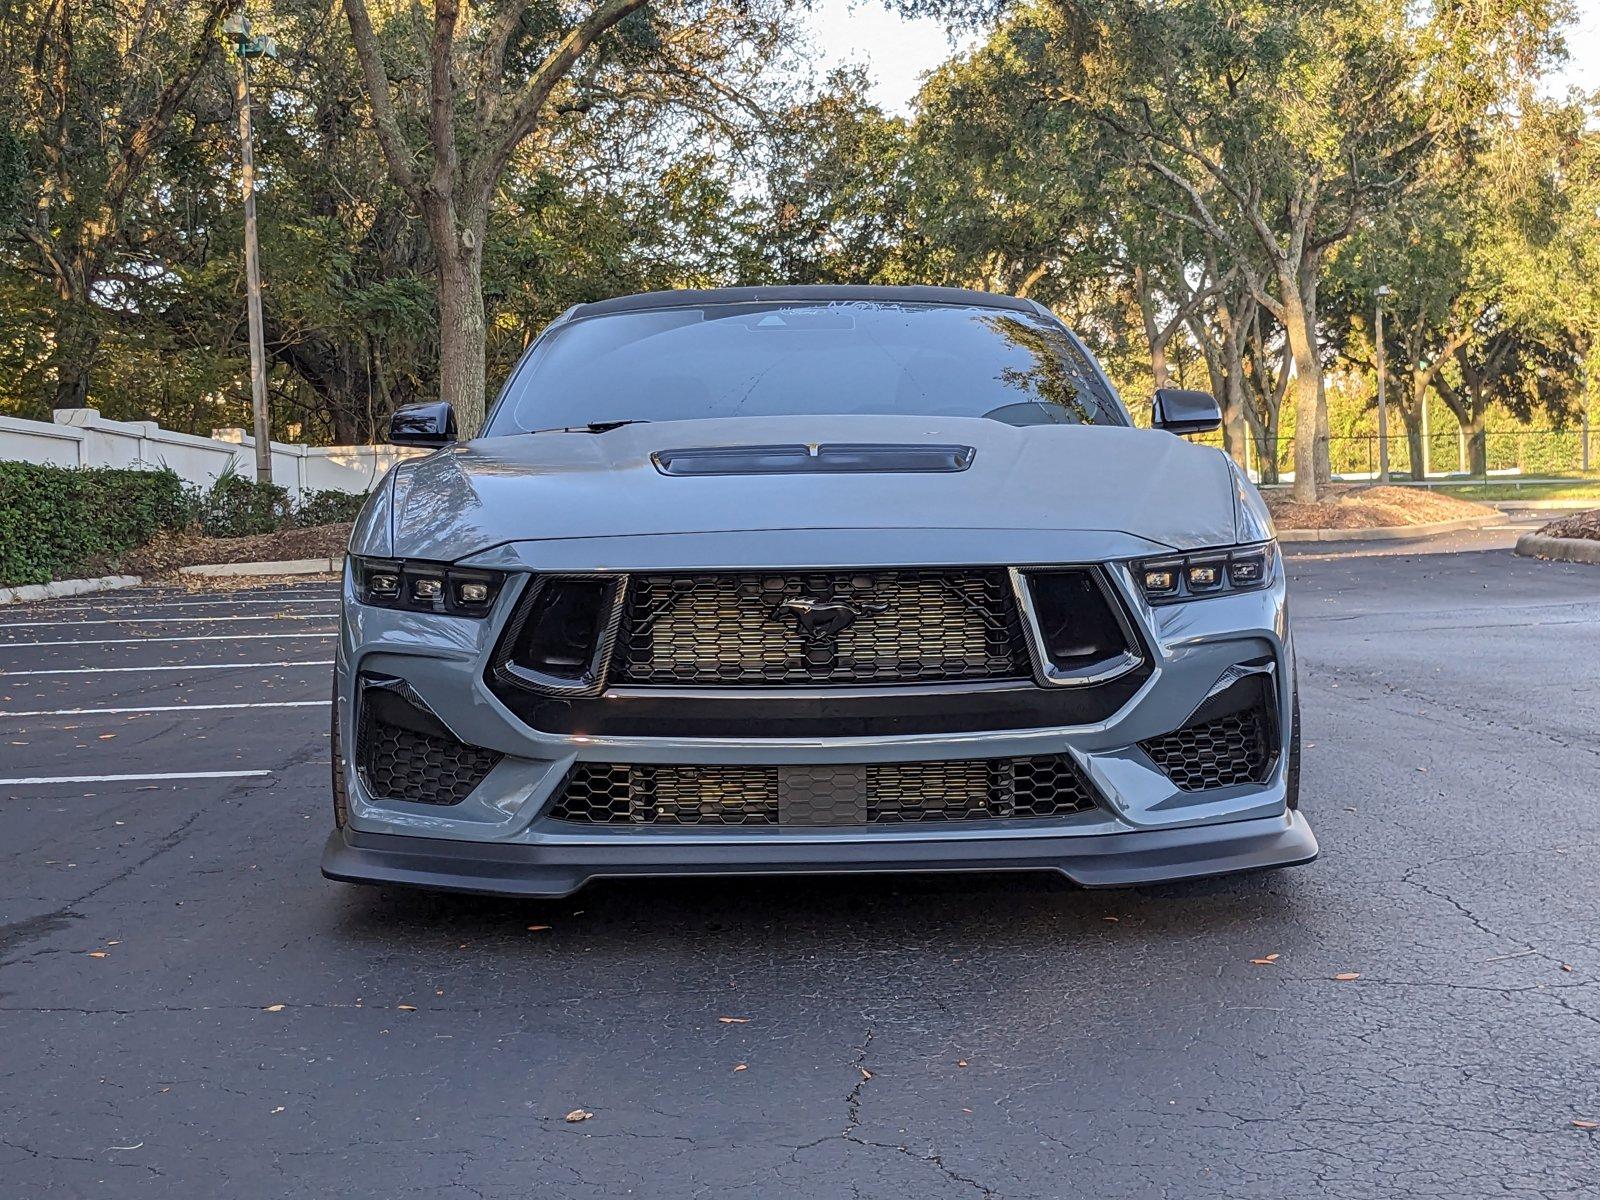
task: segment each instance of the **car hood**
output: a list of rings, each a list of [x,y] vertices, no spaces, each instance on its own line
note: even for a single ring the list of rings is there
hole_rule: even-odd
[[[1236,476],[1224,454],[1163,432],[1120,427],[1068,426],[1017,427],[986,419],[885,416],[727,418],[634,424],[599,433],[542,433],[478,439],[396,466],[389,501],[393,554],[448,561],[511,542],[793,530],[898,530],[1093,531],[1124,534],[1178,550],[1225,544],[1237,539]],[[956,445],[975,451],[965,470],[667,475],[652,457],[659,452],[692,448],[833,444],[860,446]]]

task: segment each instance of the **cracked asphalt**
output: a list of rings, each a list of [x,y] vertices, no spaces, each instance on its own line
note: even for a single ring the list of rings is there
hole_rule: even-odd
[[[1600,1061],[1600,569],[1514,559],[1493,536],[1430,547],[1290,555],[1305,716],[1305,806],[1324,846],[1319,862],[1287,872],[1117,893],[1085,893],[1044,875],[599,885],[561,903],[514,903],[346,887],[321,880],[316,860],[328,826],[326,722],[334,589],[325,582],[215,594],[138,590],[0,611],[0,1197],[195,1197],[912,1197],[1577,1197],[1599,1193]]]

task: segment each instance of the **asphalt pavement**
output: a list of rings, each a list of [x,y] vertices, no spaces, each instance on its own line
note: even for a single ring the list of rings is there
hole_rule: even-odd
[[[560,903],[517,903],[339,886],[320,879],[316,861],[329,825],[327,703],[336,600],[329,582],[207,594],[143,589],[0,610],[0,1196],[22,1198],[555,1197],[1075,1198],[1600,1196],[1600,568],[1515,559],[1501,530],[1414,547],[1307,547],[1289,555],[1305,718],[1305,808],[1323,843],[1319,862],[1286,872],[1125,892],[1086,893],[1048,875],[600,884]]]

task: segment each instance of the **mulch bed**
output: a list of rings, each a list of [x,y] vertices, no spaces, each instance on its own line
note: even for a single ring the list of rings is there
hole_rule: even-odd
[[[351,523],[337,523],[236,538],[216,538],[189,532],[162,535],[145,546],[118,557],[113,564],[117,571],[151,577],[161,577],[175,573],[180,567],[204,564],[277,561],[340,557],[344,555],[351,528]]]
[[[1537,532],[1541,535],[1551,537],[1600,541],[1600,509],[1575,513],[1556,520],[1544,526]]]
[[[1266,492],[1265,499],[1279,529],[1353,529],[1395,526],[1422,525],[1476,516],[1492,515],[1496,510],[1488,506],[1421,488],[1390,486],[1364,486],[1347,485],[1334,487],[1323,501],[1311,505],[1295,502],[1287,490]]]

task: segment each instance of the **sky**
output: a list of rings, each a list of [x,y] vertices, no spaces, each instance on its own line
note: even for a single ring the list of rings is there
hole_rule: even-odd
[[[806,19],[812,36],[821,51],[824,67],[851,64],[865,65],[875,84],[872,98],[886,110],[907,115],[920,85],[920,76],[959,49],[971,46],[976,39],[969,36],[953,44],[943,24],[931,18],[906,19],[888,10],[880,0],[819,0]],[[1557,90],[1567,83],[1590,91],[1600,89],[1600,0],[1578,0],[1576,24],[1566,32],[1570,60],[1557,83]]]

